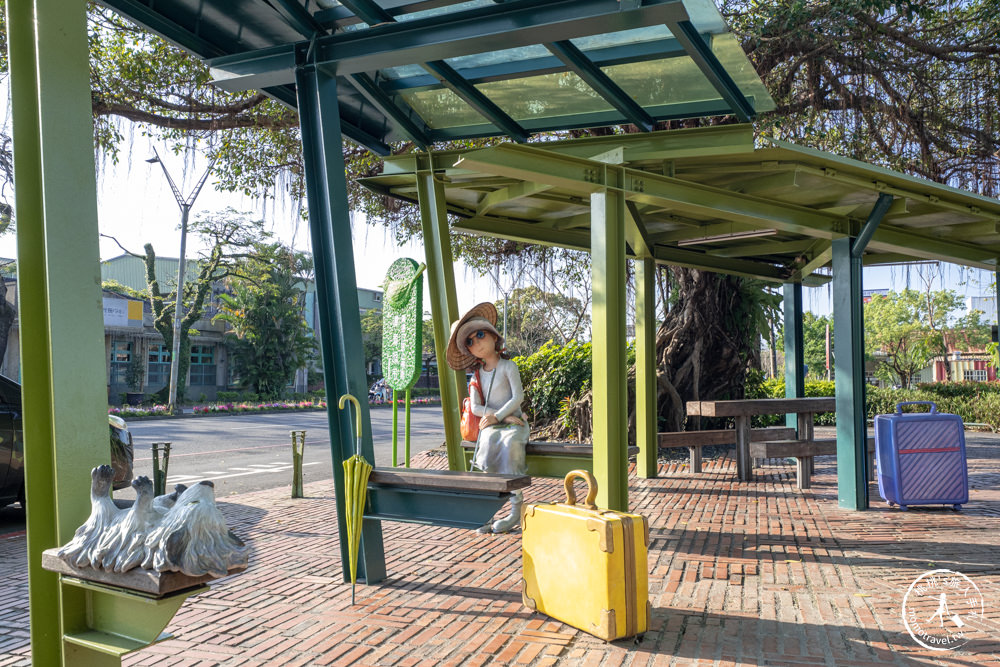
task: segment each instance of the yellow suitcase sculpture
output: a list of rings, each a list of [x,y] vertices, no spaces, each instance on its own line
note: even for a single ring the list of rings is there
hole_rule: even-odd
[[[526,504],[522,517],[522,599],[526,606],[608,641],[639,635],[647,630],[649,618],[647,549],[649,541],[647,520],[644,516],[598,509],[594,503],[597,493],[597,482],[588,471],[571,471],[565,477],[566,503]],[[577,504],[573,486],[573,478],[581,478],[588,483],[588,494],[584,505]]]

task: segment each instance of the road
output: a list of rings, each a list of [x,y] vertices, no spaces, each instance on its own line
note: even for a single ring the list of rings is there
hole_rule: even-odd
[[[168,486],[178,483],[190,484],[205,479],[213,480],[218,498],[292,483],[290,429],[306,430],[306,442],[303,469],[305,483],[332,478],[332,468],[326,412],[319,411],[298,412],[255,413],[191,418],[141,420],[129,422],[135,449],[134,476],[144,475],[152,477],[151,445],[155,442],[171,442],[168,476]],[[411,409],[411,455],[438,447],[444,442],[444,434],[440,406],[416,406]],[[377,466],[391,465],[392,411],[388,408],[372,408],[371,413]],[[24,529],[24,511],[16,504],[0,510],[0,536]],[[402,464],[404,411],[399,411],[399,457]],[[115,492],[115,498],[127,499],[135,497],[132,488]]]

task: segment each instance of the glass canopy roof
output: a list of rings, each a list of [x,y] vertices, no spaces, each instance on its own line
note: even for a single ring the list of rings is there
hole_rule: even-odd
[[[505,135],[521,143],[537,132],[632,123],[647,132],[662,120],[732,114],[744,122],[775,105],[711,0],[514,0],[510,2],[431,0],[103,0],[105,4],[209,62],[216,84],[229,91],[259,89],[288,105],[296,107],[295,68],[312,65],[337,74],[339,111],[346,136],[384,155],[390,142],[409,141],[424,149],[439,141]]]

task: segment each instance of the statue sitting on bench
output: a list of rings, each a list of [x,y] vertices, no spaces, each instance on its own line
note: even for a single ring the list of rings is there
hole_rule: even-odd
[[[527,474],[525,450],[528,441],[530,430],[525,421],[520,406],[524,396],[519,370],[504,350],[504,339],[496,329],[497,311],[492,303],[479,303],[452,325],[446,358],[449,366],[455,370],[474,371],[469,390],[472,414],[479,418],[479,432],[471,467],[490,473],[517,475]],[[523,497],[519,489],[512,498],[510,515],[478,528],[479,533],[506,533],[519,523]]]

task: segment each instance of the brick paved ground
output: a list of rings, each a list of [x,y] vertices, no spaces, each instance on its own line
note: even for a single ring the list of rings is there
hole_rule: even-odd
[[[752,483],[736,483],[731,459],[707,461],[704,474],[692,476],[683,465],[664,465],[659,480],[630,479],[634,509],[651,518],[650,595],[654,610],[652,627],[638,647],[627,641],[609,644],[527,610],[520,604],[519,535],[478,536],[468,531],[401,524],[383,524],[390,579],[378,587],[358,586],[358,606],[350,606],[350,586],[342,584],[330,483],[307,485],[305,499],[290,500],[288,488],[224,498],[220,505],[234,530],[255,547],[250,569],[187,601],[168,629],[176,637],[126,658],[125,665],[403,665],[801,665],[1000,665],[1000,436],[969,434],[971,501],[961,513],[936,507],[892,511],[879,501],[865,514],[837,509],[835,467],[832,458],[819,459],[812,490],[795,491],[792,465],[772,464]],[[985,597],[986,617],[967,626],[971,640],[962,650],[942,652],[920,648],[906,632],[899,612],[908,585],[920,574],[935,567],[965,572],[979,587]],[[0,667],[29,664],[24,537],[0,540]],[[557,500],[561,483],[538,479],[526,493],[527,501]],[[423,455],[414,464],[441,468],[443,458]]]

